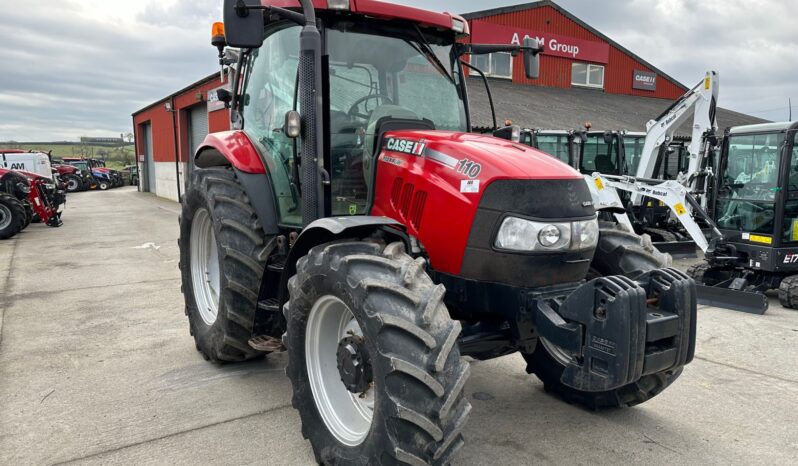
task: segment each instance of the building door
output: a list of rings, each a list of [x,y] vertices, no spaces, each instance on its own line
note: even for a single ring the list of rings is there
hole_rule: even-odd
[[[155,183],[154,170],[154,165],[152,153],[152,130],[151,123],[145,123],[140,126],[139,134],[143,141],[142,154],[144,156],[140,169],[140,180],[142,192],[154,192]]]
[[[188,131],[189,150],[185,179],[185,187],[189,184],[194,167],[194,155],[204,140],[208,133],[208,115],[207,104],[203,103],[189,108]]]

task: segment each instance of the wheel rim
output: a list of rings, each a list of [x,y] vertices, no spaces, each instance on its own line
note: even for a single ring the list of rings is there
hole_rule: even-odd
[[[338,298],[330,295],[325,295],[317,300],[311,310],[308,320],[305,341],[307,371],[314,399],[317,408],[329,431],[342,443],[348,446],[360,445],[368,433],[373,419],[374,401],[374,387],[369,388],[363,398],[348,391],[342,382],[337,365],[336,352],[339,342],[344,338],[352,335],[363,336],[362,331],[349,307]]]
[[[76,191],[78,188],[78,182],[74,179],[70,178],[67,182],[67,190],[70,191]]]
[[[190,262],[193,288],[195,301],[201,317],[209,327],[216,321],[218,314],[218,309],[220,285],[220,269],[214,230],[211,218],[206,209],[200,209],[196,213],[192,222],[190,237]]]
[[[11,223],[12,219],[12,214],[10,210],[6,205],[0,204],[0,230],[6,229]]]
[[[564,349],[559,346],[554,344],[550,342],[541,336],[540,341],[551,356],[559,363],[564,366],[566,366],[574,361],[574,357]]]

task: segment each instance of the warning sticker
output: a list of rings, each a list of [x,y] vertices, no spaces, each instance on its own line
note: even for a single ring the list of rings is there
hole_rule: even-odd
[[[479,193],[480,187],[480,180],[461,180],[460,189],[460,193]]]
[[[686,210],[683,204],[679,203],[677,203],[674,205],[674,209],[678,216],[680,216],[686,213]]]
[[[603,183],[601,179],[602,178],[594,178],[594,182],[596,186],[599,191],[604,189]]]

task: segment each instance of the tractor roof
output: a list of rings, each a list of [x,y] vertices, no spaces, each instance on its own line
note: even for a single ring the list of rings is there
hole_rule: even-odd
[[[453,19],[457,19],[464,29],[463,33],[468,35],[468,24],[461,16],[448,13],[440,13],[408,6],[373,0],[349,0],[350,7],[349,11],[357,14],[385,19],[396,19],[412,21],[425,25],[446,29],[453,29]],[[286,8],[300,8],[299,0],[261,0],[262,5]],[[316,10],[328,10],[327,0],[312,0]]]
[[[742,126],[732,127],[730,130],[729,134],[736,134],[769,133],[784,131],[790,129],[798,129],[798,122],[792,122],[788,121],[786,122],[776,122]]]

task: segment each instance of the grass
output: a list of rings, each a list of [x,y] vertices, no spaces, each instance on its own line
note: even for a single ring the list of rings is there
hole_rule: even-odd
[[[40,151],[46,153],[52,151],[52,157],[57,159],[65,157],[80,157],[93,158],[105,160],[107,167],[115,169],[120,169],[127,165],[134,164],[136,159],[134,145],[131,144],[117,147],[109,146],[74,143],[15,143],[0,143],[0,149],[15,149]]]

